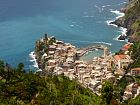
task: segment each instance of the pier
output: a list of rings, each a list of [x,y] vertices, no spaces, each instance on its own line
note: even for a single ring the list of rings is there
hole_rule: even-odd
[[[108,48],[104,45],[93,45],[95,46],[90,46],[83,48],[82,48],[77,51],[81,52],[77,55],[80,57],[84,56],[84,55],[90,51],[92,51],[96,49],[98,49],[105,50],[103,49]]]

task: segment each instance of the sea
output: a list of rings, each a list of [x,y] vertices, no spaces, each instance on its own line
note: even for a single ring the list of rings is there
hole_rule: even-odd
[[[109,22],[114,20],[124,15],[124,14],[118,11],[127,4],[128,0],[0,0],[0,59],[4,60],[14,67],[16,67],[19,62],[25,63],[25,70],[34,70],[33,65],[35,66],[33,58],[32,60],[32,56],[34,49],[36,40],[40,39],[46,33],[51,36],[55,36],[57,39],[62,40],[66,42],[71,43],[77,47],[85,47],[90,45],[99,44],[106,44],[109,48],[110,52],[114,53],[118,51],[126,41],[118,41],[117,38],[120,35],[126,32],[126,29],[117,27],[117,26],[109,24]],[[95,54],[89,53],[89,57],[87,54],[87,59]],[[96,51],[95,55],[99,55],[100,52]]]

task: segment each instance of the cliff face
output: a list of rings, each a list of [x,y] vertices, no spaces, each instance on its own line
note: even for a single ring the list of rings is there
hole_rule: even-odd
[[[125,16],[120,18],[117,20],[113,22],[115,24],[119,26],[124,27],[128,29],[127,36],[130,42],[135,41],[140,41],[140,0],[129,0],[129,2],[127,6],[123,9],[123,12],[125,12]]]

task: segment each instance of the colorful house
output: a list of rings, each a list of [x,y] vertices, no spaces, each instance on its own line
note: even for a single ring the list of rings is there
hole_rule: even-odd
[[[140,68],[135,68],[131,69],[131,75],[138,76],[140,75]]]
[[[114,63],[116,67],[116,68],[120,69],[124,69],[124,67],[126,67],[132,62],[134,61],[130,58],[130,56],[129,55],[121,54],[117,55],[116,55],[112,58],[114,58]]]

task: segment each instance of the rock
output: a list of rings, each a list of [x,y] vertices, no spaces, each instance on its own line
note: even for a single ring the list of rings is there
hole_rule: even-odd
[[[124,27],[124,22],[123,18],[123,17],[116,20],[113,22],[111,22],[111,24],[115,24],[119,27]]]
[[[121,8],[121,10],[120,11],[124,13],[126,12],[126,8]]]
[[[126,36],[132,36],[134,34],[134,30],[132,29],[128,29],[126,34],[128,35]]]
[[[119,40],[125,40],[126,38],[126,36],[125,35],[121,35],[118,39]]]
[[[135,42],[135,39],[131,37],[129,37],[128,42],[133,43]]]
[[[125,16],[118,19],[113,22],[111,22],[111,24],[115,24],[119,27],[122,27],[127,28],[127,32],[126,35],[128,36],[124,36],[122,35],[117,39],[121,40],[125,40],[127,38],[129,42],[133,42],[140,41],[140,35],[137,35],[137,32],[138,34],[140,30],[137,29],[140,29],[140,25],[137,25],[139,21],[140,17],[140,13],[139,9],[140,7],[139,0],[129,0],[128,4],[123,8],[120,10],[121,12],[125,13]]]

